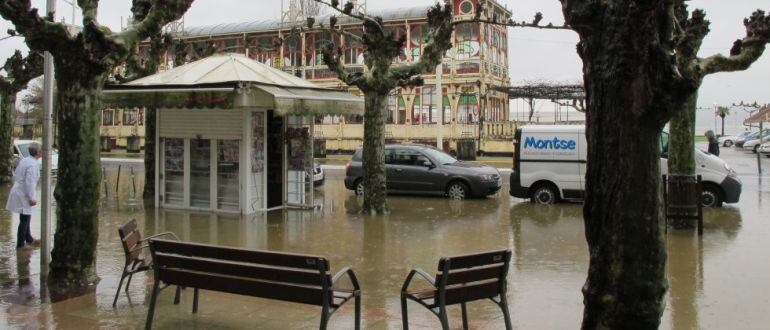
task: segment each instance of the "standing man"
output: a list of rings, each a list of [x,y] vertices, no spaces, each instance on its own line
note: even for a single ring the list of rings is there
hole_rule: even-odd
[[[39,241],[32,238],[30,230],[31,215],[37,204],[36,189],[40,175],[40,168],[37,160],[42,156],[41,144],[34,142],[28,146],[29,156],[20,161],[14,172],[13,180],[14,184],[10,192],[6,207],[9,211],[20,214],[20,220],[17,232],[17,249],[31,249],[35,246],[39,246]]]

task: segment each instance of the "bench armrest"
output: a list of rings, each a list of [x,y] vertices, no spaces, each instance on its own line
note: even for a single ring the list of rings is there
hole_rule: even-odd
[[[333,286],[343,275],[347,274],[353,286],[354,290],[359,291],[360,291],[360,287],[356,276],[352,269],[349,267],[345,267],[339,271],[333,276],[331,286]]]
[[[178,241],[180,240],[178,236],[175,233],[171,232],[165,232],[161,233],[149,236],[139,241],[144,242],[146,242],[150,240],[151,239],[155,238],[169,235],[173,237],[174,239]]]
[[[412,269],[405,280],[401,291],[403,292],[407,291],[408,288],[415,274],[419,275],[435,287],[435,280],[431,276],[421,269],[419,268],[414,268],[416,269]]]

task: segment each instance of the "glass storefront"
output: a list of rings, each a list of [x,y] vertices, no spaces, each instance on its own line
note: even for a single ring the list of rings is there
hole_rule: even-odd
[[[191,140],[191,150],[190,161],[191,165],[190,176],[190,206],[198,208],[211,208],[211,202],[210,198],[211,194],[210,188],[211,184],[211,141],[202,139]]]
[[[184,182],[185,158],[185,143],[184,139],[164,139],[163,147],[164,163],[164,168],[163,172],[164,178],[164,203],[168,205],[184,206],[184,190],[185,186]]]
[[[217,153],[218,151],[217,164],[217,209],[224,210],[239,211],[239,198],[240,194],[239,173],[240,140],[218,140]]]

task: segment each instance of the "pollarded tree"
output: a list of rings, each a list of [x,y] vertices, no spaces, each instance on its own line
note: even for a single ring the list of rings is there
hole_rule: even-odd
[[[684,0],[615,0],[560,0],[566,22],[579,36],[578,53],[582,60],[587,102],[586,131],[588,142],[588,161],[584,210],[585,232],[590,258],[588,275],[583,289],[585,310],[582,327],[586,329],[656,329],[664,308],[663,300],[668,286],[665,275],[666,251],[664,246],[659,139],[664,126],[676,112],[684,108],[688,97],[697,90],[697,82],[683,75],[677,66],[675,33],[677,20],[676,9]]]
[[[29,81],[43,74],[43,58],[41,54],[33,52],[24,57],[21,52],[17,50],[14,55],[7,59],[2,69],[6,71],[7,77],[0,76],[0,169],[0,182],[6,182],[10,181],[13,175],[12,159],[13,155],[12,148],[12,134],[14,126],[15,103],[17,99],[17,95],[21,90],[25,89]]]
[[[429,41],[418,62],[406,64],[394,64],[394,60],[402,54],[406,38],[405,34],[398,35],[384,27],[382,18],[354,12],[353,3],[348,1],[341,9],[338,0],[330,1],[314,0],[330,7],[343,15],[363,21],[363,35],[359,36],[345,31],[336,25],[337,17],[331,17],[328,27],[330,31],[360,41],[364,48],[364,63],[366,67],[363,73],[352,74],[346,71],[340,59],[341,52],[332,44],[328,44],[323,53],[324,63],[332,70],[344,84],[357,87],[365,95],[364,135],[362,159],[365,174],[363,179],[364,193],[363,213],[380,214],[389,212],[386,196],[386,177],[384,157],[384,134],[387,96],[395,87],[421,86],[424,80],[419,76],[436,68],[440,63],[446,52],[451,48],[452,22],[452,9],[449,3],[435,5],[427,13],[429,31],[428,35]],[[312,27],[313,18],[308,21]]]
[[[703,41],[710,31],[710,23],[706,18],[705,12],[701,10],[695,10],[690,14],[685,4],[681,3],[676,9],[676,59],[680,71],[700,87],[705,77],[714,73],[741,71],[748,69],[752,64],[760,58],[770,40],[770,17],[760,10],[753,13],[751,17],[745,19],[746,36],[734,42],[729,57],[719,54],[704,58],[697,57]],[[669,173],[688,175],[694,175],[696,167],[694,153],[695,124],[698,93],[697,89],[688,95],[684,110],[678,112],[670,122],[669,165]]]
[[[13,23],[17,31],[25,37],[25,41],[29,48],[36,51],[49,51],[53,55],[56,72],[57,93],[56,102],[58,108],[57,115],[59,155],[58,180],[54,193],[57,203],[57,222],[49,276],[51,284],[66,286],[88,284],[96,279],[94,269],[98,231],[99,188],[100,176],[99,141],[99,113],[102,109],[101,98],[103,85],[115,68],[126,60],[136,44],[160,31],[163,26],[181,17],[191,5],[192,0],[154,0],[144,18],[122,32],[113,32],[97,22],[99,0],[78,0],[78,6],[82,8],[83,30],[73,35],[64,24],[54,23],[50,14],[42,18],[28,0],[0,0],[0,15]]]

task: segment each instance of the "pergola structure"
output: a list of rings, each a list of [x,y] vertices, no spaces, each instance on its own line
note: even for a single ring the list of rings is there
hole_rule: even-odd
[[[584,104],[585,96],[585,90],[582,84],[563,84],[539,83],[526,85],[498,88],[499,91],[506,92],[510,99],[523,99],[528,102],[530,109],[529,119],[531,120],[534,114],[535,108],[534,100],[548,100],[560,105],[569,106],[581,112],[585,112]]]

